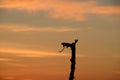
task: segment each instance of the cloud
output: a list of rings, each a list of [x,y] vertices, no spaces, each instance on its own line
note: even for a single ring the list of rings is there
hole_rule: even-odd
[[[78,21],[84,21],[86,20],[86,16],[84,15],[89,14],[120,14],[120,6],[114,6],[110,5],[108,6],[104,6],[98,5],[98,3],[96,1],[92,0],[83,1],[81,2],[82,1],[76,2],[78,1],[61,0],[21,0],[23,1],[19,0],[12,0],[14,1],[8,0],[1,0],[0,8],[11,10],[13,9],[20,10],[24,10],[31,14],[31,13],[35,13],[40,11],[44,11],[46,12],[48,17],[55,19],[72,19]]]
[[[0,61],[6,61],[4,62],[8,61],[6,62],[11,61],[17,61],[12,59],[6,58],[0,58]]]
[[[23,49],[15,48],[4,47],[0,47],[0,52],[2,53],[6,53],[13,54],[23,57],[48,57],[61,56],[69,56],[66,54],[60,54],[56,52],[48,52],[36,50]]]
[[[0,24],[0,31],[4,31],[17,32],[63,32],[76,31],[81,29],[79,28],[71,28],[67,27],[69,28],[65,27],[58,27],[60,28],[54,27],[37,27],[29,26],[21,25],[17,25],[7,24],[9,25],[5,24]]]
[[[112,58],[118,58],[119,60],[120,56],[120,55],[113,55]]]
[[[90,13],[95,14],[120,14],[120,6],[96,6],[98,7],[91,8]]]
[[[0,62],[4,62],[4,66],[7,65],[7,66],[18,67],[27,67],[27,65],[23,64],[21,64],[18,60],[7,58],[0,58]],[[0,51],[1,53],[1,49]]]
[[[3,77],[4,80],[16,80],[16,78],[11,76],[7,77]]]
[[[120,71],[115,71],[113,72],[120,75]]]
[[[18,67],[24,67],[22,68],[27,67],[27,65],[19,63],[16,63],[10,62],[5,64],[9,65],[7,66]]]
[[[3,53],[12,54],[22,57],[43,57],[41,58],[46,57],[57,57],[68,56],[72,56],[68,53],[63,52],[65,53],[63,54],[58,53],[60,52],[52,52],[42,51],[36,50],[22,49],[18,48],[4,47],[0,47],[0,52]],[[86,58],[92,57],[87,55],[81,54],[77,54],[76,58],[77,57]],[[15,61],[15,60],[4,58],[0,58],[0,61]],[[19,64],[13,63],[9,63],[7,64],[12,64],[17,66],[18,65],[19,67]],[[22,66],[21,63],[20,65]],[[24,65],[23,64],[23,66],[24,66]]]

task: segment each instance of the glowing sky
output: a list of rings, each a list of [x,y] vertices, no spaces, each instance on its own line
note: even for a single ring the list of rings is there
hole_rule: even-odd
[[[120,0],[0,0],[0,80],[68,80],[70,69],[70,59],[71,55],[70,53],[70,49],[66,49],[62,54],[58,51],[62,49],[61,42],[66,41],[72,43],[76,37],[79,41],[77,44],[77,62],[75,74],[75,80],[119,80],[120,78],[120,35]]]

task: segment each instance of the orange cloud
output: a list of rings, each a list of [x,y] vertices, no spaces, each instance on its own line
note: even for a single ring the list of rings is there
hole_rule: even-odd
[[[81,29],[79,28],[71,28],[67,27],[69,28],[63,27],[58,28],[52,27],[37,27],[29,26],[21,25],[17,25],[7,24],[9,25],[4,24],[0,24],[1,26],[0,27],[0,31],[4,31],[17,32],[64,32],[73,31],[77,31]]]
[[[22,74],[29,73],[29,70],[21,68],[16,70],[16,68],[12,69],[8,69],[6,70],[2,69],[0,72],[0,75],[4,77],[2,78],[10,77],[14,77],[20,75],[22,72]]]
[[[9,77],[3,77],[4,80],[16,80],[16,78],[11,76]]]
[[[64,19],[73,19],[77,21],[82,21],[86,20],[85,14],[120,14],[120,6],[100,6],[96,4],[98,3],[94,1],[74,2],[75,1],[71,2],[67,0],[12,0],[14,1],[8,0],[2,0],[0,6],[0,8],[12,9],[25,10],[31,13],[34,12],[41,11],[39,10],[47,12],[48,16],[52,18],[59,19],[59,18]]]
[[[86,10],[86,7],[90,7],[93,3],[90,2],[72,3],[66,1],[50,0],[23,0],[25,1],[17,0],[12,1],[10,0],[6,0],[1,2],[3,3],[0,5],[0,9],[1,8],[13,9],[26,10],[31,13],[31,12],[35,12],[41,10],[46,11],[48,12],[48,16],[52,18],[59,18],[72,19],[81,20],[85,20],[85,16],[84,18],[83,14]]]
[[[11,62],[12,63],[8,62],[10,63],[5,63],[9,66],[16,67],[27,67],[27,65],[19,63],[15,63]]]
[[[0,47],[0,52],[3,53],[13,54],[23,57],[58,57],[56,56],[60,57],[65,56],[70,56],[70,54],[64,52],[64,54],[60,54],[59,52],[50,52],[44,51],[34,50],[24,49],[16,48],[12,47],[14,48],[8,47]],[[86,58],[90,58],[88,57],[92,58],[92,57],[87,55],[81,54],[77,54],[77,57]],[[0,61],[17,61],[15,60],[4,58],[0,58]],[[18,65],[19,67],[19,64],[13,63],[9,63],[7,64],[12,64],[17,66]],[[20,66],[22,66],[21,63]]]
[[[120,76],[120,71],[112,71],[116,74],[119,74]]]
[[[27,65],[19,63],[18,60],[6,58],[0,58],[0,62],[5,62],[4,65],[15,67],[27,67]]]
[[[101,6],[99,7],[100,6],[96,7],[90,9],[90,13],[97,14],[120,14],[120,6]]]
[[[120,55],[113,55],[112,58],[118,58],[119,60],[120,56]]]
[[[0,47],[0,52],[2,53],[6,53],[13,54],[23,57],[48,57],[61,56],[69,56],[66,54],[60,54],[56,52],[57,53],[53,52],[48,52],[35,50],[19,49],[20,48],[11,48],[7,47],[9,48],[5,47]]]
[[[0,61],[17,61],[12,59],[6,58],[0,58]]]

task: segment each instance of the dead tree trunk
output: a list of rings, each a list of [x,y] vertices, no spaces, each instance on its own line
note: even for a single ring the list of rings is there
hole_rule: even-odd
[[[79,40],[74,40],[76,41],[70,44],[71,43],[64,43],[66,42],[60,43],[64,46],[63,47],[62,51],[59,52],[62,52],[66,46],[66,48],[70,47],[71,49],[71,51],[72,55],[70,60],[71,62],[71,69],[69,77],[69,80],[74,80],[74,74],[75,70],[76,58],[76,44],[78,41]]]

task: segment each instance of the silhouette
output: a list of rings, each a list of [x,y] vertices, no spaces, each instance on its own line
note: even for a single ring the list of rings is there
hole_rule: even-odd
[[[74,80],[74,74],[75,70],[76,58],[76,44],[78,41],[79,40],[74,40],[76,41],[72,43],[68,43],[64,42],[60,44],[63,45],[63,49],[60,51],[58,52],[63,52],[64,48],[66,47],[66,48],[70,47],[72,52],[72,55],[70,60],[71,62],[71,69],[69,77],[69,80]]]
[[[71,44],[69,43],[64,42],[60,44],[63,45],[63,49],[60,51],[58,52],[62,52],[66,46],[66,48],[67,48],[71,46]]]

